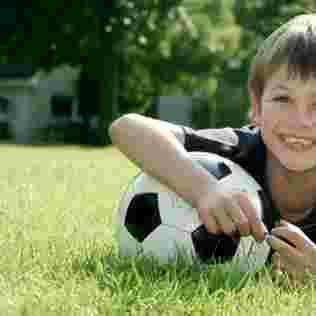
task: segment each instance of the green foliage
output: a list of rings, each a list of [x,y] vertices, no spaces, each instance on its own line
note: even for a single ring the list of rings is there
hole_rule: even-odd
[[[204,67],[207,71],[205,74],[199,75],[199,89],[195,90],[194,107],[194,126],[198,128],[217,127],[225,125],[240,126],[244,121],[244,110],[239,98],[242,93],[239,84],[242,79],[242,74],[237,70],[238,64],[236,57],[239,53],[240,45],[241,29],[235,22],[232,9],[234,2],[229,0],[223,1],[201,1],[199,6],[195,3],[191,1],[191,8],[192,16],[200,26],[201,32],[207,40],[207,46],[211,53],[210,67]],[[200,67],[203,67],[205,61],[197,60],[201,62]],[[234,92],[236,85],[237,83],[238,89]]]
[[[206,1],[190,1],[186,0],[174,12],[175,18],[169,22],[167,33],[159,33],[160,37],[150,39],[143,51],[134,50],[138,57],[130,60],[134,61],[131,67],[138,75],[130,77],[130,82],[129,86],[138,97],[139,104],[136,108],[143,110],[151,106],[151,97],[158,95],[185,95],[200,94],[207,95],[209,109],[214,107],[215,86],[220,82],[223,65],[236,51],[239,46],[239,29],[234,23],[231,9],[232,0],[210,2]],[[127,107],[126,112],[132,109]],[[194,111],[199,111],[198,107]]]
[[[236,21],[240,26],[242,30],[241,44],[239,57],[242,65],[248,66],[250,57],[254,54],[261,42],[282,24],[288,21],[288,20],[296,15],[311,12],[314,5],[312,1],[306,0],[290,1],[284,0],[276,2],[271,0],[267,1],[254,1],[250,2],[245,0],[236,1],[234,7],[234,14],[236,18]]]

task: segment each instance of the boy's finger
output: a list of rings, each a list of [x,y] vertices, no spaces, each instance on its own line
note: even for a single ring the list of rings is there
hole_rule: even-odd
[[[228,210],[224,209],[220,212],[214,213],[214,218],[215,216],[216,221],[219,225],[221,227],[221,231],[230,236],[236,233],[237,228],[235,224],[227,212],[227,211]]]
[[[285,241],[282,240],[271,234],[265,239],[272,248],[274,250],[279,253],[281,257],[285,257],[290,262],[295,262],[301,258],[303,254],[294,247]]]
[[[201,221],[205,226],[208,231],[209,232],[214,234],[218,234],[220,231],[221,233],[220,228],[215,218],[211,216],[207,213],[203,212],[204,213],[199,213],[199,217]]]
[[[246,236],[250,234],[250,229],[248,219],[246,215],[244,214],[235,198],[226,201],[226,206],[225,204],[226,211],[232,220],[241,236]]]
[[[238,202],[242,210],[248,219],[249,225],[251,232],[251,233],[255,238],[258,241],[263,241],[267,232],[267,229],[263,222],[258,210],[257,211],[249,200],[246,193],[240,192],[237,196]]]
[[[297,249],[301,250],[305,250],[308,248],[315,248],[316,246],[298,227],[294,225],[284,221],[281,221],[281,225],[273,229],[272,229],[271,233],[275,236],[276,236],[282,239],[286,242],[288,241],[290,244],[294,245]]]
[[[281,257],[279,253],[278,252],[274,252],[271,259],[272,263],[272,270],[277,270],[275,271],[281,270],[282,265],[281,264]]]

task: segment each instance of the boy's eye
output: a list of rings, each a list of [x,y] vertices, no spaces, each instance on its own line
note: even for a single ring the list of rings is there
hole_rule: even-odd
[[[276,96],[276,97],[272,99],[277,102],[285,103],[289,102],[289,97],[287,96]]]

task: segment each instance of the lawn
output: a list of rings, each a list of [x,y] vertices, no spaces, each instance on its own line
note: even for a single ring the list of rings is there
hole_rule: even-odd
[[[0,316],[41,316],[56,315],[60,316],[135,315],[237,315],[313,315],[316,311],[315,282],[311,281],[299,287],[291,287],[283,280],[273,281],[267,269],[256,275],[242,275],[232,271],[228,271],[219,266],[192,267],[188,266],[152,266],[144,259],[129,260],[118,257],[115,236],[115,205],[125,185],[138,170],[114,148],[99,149],[74,147],[30,147],[1,145],[0,194]]]

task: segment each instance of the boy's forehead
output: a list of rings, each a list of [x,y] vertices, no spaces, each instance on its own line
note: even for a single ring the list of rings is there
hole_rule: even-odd
[[[288,90],[303,89],[303,91],[307,91],[311,94],[316,95],[316,76],[310,76],[307,78],[303,78],[298,74],[292,74],[289,70],[288,65],[282,65],[277,71],[273,73],[267,83],[267,87],[268,87],[272,90]]]

